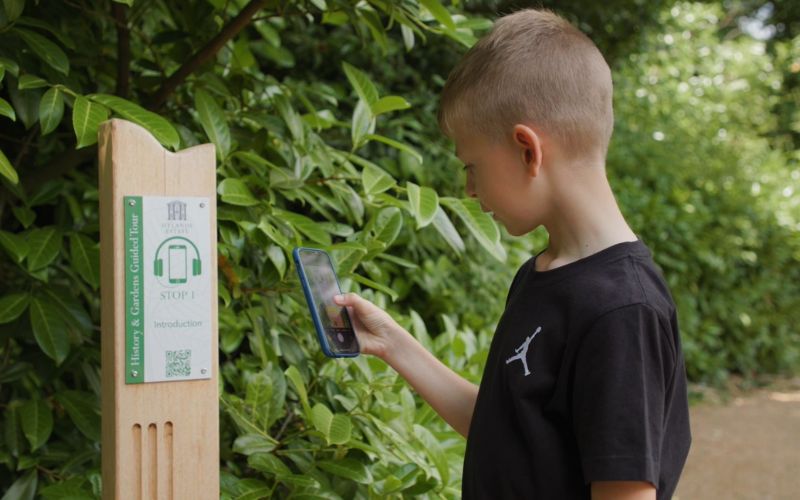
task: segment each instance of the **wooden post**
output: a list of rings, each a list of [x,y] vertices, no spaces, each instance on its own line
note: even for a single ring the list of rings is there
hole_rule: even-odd
[[[219,435],[216,210],[216,170],[214,145],[204,144],[176,153],[168,152],[141,126],[114,118],[102,124],[99,133],[99,166],[101,246],[102,453],[103,499],[159,500],[164,499],[219,499]],[[160,237],[169,249],[170,274],[168,282],[161,269],[166,261],[166,250],[156,251],[144,233],[141,254],[136,246],[135,267],[131,263],[127,205],[134,206],[133,196],[165,203],[170,199],[208,199],[191,206],[189,212],[195,215],[194,230],[210,231],[205,243],[191,242],[192,235]],[[210,341],[210,352],[197,368],[184,359],[180,370],[168,366],[177,351],[191,356],[191,350],[166,351],[167,367],[160,366],[162,381],[147,381],[142,370],[130,369],[130,357],[132,326],[138,321],[125,314],[142,314],[143,328],[151,327],[150,333],[137,331],[141,341],[156,332],[148,348],[183,337],[195,342],[200,338],[204,350]],[[178,308],[155,311],[176,320],[156,322],[144,315],[154,304],[141,304],[157,285],[139,295],[138,280],[134,295],[130,288],[131,270],[142,273],[142,288],[149,280],[160,280],[175,296],[192,289],[192,282],[206,286],[201,303],[208,309],[197,313],[201,321],[185,321]],[[147,233],[149,221],[146,214],[140,217],[143,227],[131,230]],[[157,232],[174,223],[158,221]],[[164,381],[163,377],[177,377],[176,373],[185,378]],[[148,368],[151,380],[157,370]],[[147,258],[155,252],[154,261]]]

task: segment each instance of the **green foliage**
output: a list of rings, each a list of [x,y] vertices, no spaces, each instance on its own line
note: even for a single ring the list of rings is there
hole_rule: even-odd
[[[221,385],[223,492],[226,497],[309,495],[332,497],[400,495],[457,496],[463,443],[384,363],[376,359],[328,360],[320,352],[289,255],[295,244],[325,247],[335,257],[345,289],[357,291],[387,308],[425,340],[427,346],[476,382],[492,326],[484,316],[472,316],[480,334],[441,313],[452,309],[447,300],[426,311],[399,306],[411,296],[428,294],[407,273],[425,263],[455,266],[465,252],[483,248],[502,261],[505,257],[494,222],[471,203],[440,194],[426,180],[402,171],[435,161],[419,151],[432,143],[404,135],[432,125],[421,114],[404,123],[399,113],[414,111],[412,102],[392,92],[391,79],[374,79],[415,45],[415,39],[442,34],[466,46],[475,38],[464,16],[453,16],[436,0],[419,3],[357,5],[346,2],[289,2],[270,6],[169,95],[163,109],[149,103],[170,75],[242,8],[241,3],[195,1],[180,8],[141,1],[124,10],[131,31],[130,60],[112,60],[117,48],[112,8],[100,1],[85,9],[57,2],[35,12],[29,4],[0,20],[2,84],[2,137],[18,137],[32,146],[0,142],[4,155],[0,172],[7,180],[1,193],[0,329],[4,356],[0,371],[4,405],[0,483],[25,498],[36,490],[45,497],[94,496],[99,493],[99,334],[99,265],[96,172],[93,161],[99,123],[112,116],[124,118],[146,127],[166,148],[175,150],[211,140],[218,154]],[[315,65],[300,64],[301,55],[321,49],[329,54]],[[448,329],[432,340],[425,324]],[[125,86],[117,79],[126,64],[129,75]],[[320,40],[336,42],[323,50]]]
[[[394,2],[270,1],[248,25],[168,91],[164,85],[246,6],[243,0],[72,2],[7,0],[0,4],[0,402],[3,406],[0,445],[0,486],[9,498],[96,498],[101,491],[99,450],[99,267],[96,152],[97,126],[112,115],[140,123],[172,151],[211,141],[218,152],[218,228],[221,419],[221,481],[224,498],[311,496],[321,498],[458,497],[464,442],[387,365],[375,357],[331,360],[321,354],[289,254],[294,245],[322,246],[334,256],[344,289],[358,292],[387,310],[428,349],[461,375],[477,384],[510,281],[517,266],[546,244],[544,232],[513,240],[464,195],[461,168],[435,126],[436,97],[454,61],[491,23],[466,11],[495,16],[488,2],[446,5],[434,0]],[[798,40],[780,42],[771,52],[749,37],[718,38],[719,8],[664,2],[670,12],[638,1],[585,13],[600,46],[631,56],[615,58],[617,129],[608,167],[623,208],[666,272],[679,307],[690,374],[697,381],[716,381],[732,371],[746,374],[798,370],[799,253],[796,157],[771,143],[782,82],[769,65],[799,62]],[[644,11],[657,29],[645,22],[626,38],[619,31]],[[117,26],[129,28],[129,59],[118,32]]]
[[[609,164],[622,204],[633,225],[648,242],[667,277],[678,306],[690,379],[701,381],[722,382],[730,372],[749,375],[797,370],[800,359],[797,325],[800,318],[800,213],[795,193],[800,189],[800,172],[795,161],[770,147],[770,136],[777,124],[771,108],[781,97],[781,77],[762,42],[744,36],[720,41],[715,30],[724,12],[718,7],[682,3],[661,14],[661,32],[649,36],[641,53],[631,56],[630,64],[617,73],[617,124]],[[790,46],[796,60],[800,52]]]

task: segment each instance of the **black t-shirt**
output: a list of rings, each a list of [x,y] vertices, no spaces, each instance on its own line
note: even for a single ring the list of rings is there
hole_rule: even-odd
[[[529,259],[516,274],[489,351],[468,436],[463,472],[462,495],[463,499],[589,499],[591,481],[648,481],[656,486],[658,499],[669,499],[675,489],[691,443],[685,372],[675,307],[667,287],[646,246],[640,241],[617,244],[580,260],[549,271],[536,272],[534,258]]]

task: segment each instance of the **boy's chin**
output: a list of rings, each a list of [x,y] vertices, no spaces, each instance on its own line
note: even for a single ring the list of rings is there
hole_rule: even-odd
[[[512,225],[506,224],[504,221],[502,224],[505,228],[509,235],[516,237],[522,236],[527,234],[535,230],[540,224],[528,225],[518,224]]]

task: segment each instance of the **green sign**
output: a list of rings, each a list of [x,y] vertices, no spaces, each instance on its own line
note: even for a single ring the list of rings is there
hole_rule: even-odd
[[[142,197],[131,196],[124,198],[125,207],[125,273],[126,291],[125,295],[126,329],[126,383],[139,383],[144,382],[144,361],[143,357],[144,337],[144,311],[142,306],[144,282],[142,264],[142,250],[143,246],[142,225]]]

